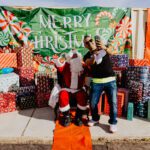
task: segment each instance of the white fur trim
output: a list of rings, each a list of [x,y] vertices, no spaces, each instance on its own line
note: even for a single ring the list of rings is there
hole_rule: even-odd
[[[79,91],[80,90],[67,88],[63,88],[59,91],[61,91],[65,90],[71,93],[75,93]]]
[[[59,58],[57,59],[53,59],[54,62],[57,67],[61,67],[64,66],[65,62],[63,63],[61,63],[59,59],[61,59]]]
[[[77,103],[77,107],[81,110],[86,110],[88,108],[86,106],[82,106],[78,104]]]
[[[73,89],[77,89],[78,87],[78,73],[72,72],[71,75],[71,83],[70,88]]]
[[[55,108],[56,104],[58,101],[59,97],[59,93],[61,89],[60,85],[59,87],[59,84],[56,83],[53,89],[52,89],[48,103],[48,105],[52,107],[53,108]]]
[[[60,111],[63,112],[68,111],[70,109],[70,105],[68,104],[67,106],[63,107],[59,107]]]

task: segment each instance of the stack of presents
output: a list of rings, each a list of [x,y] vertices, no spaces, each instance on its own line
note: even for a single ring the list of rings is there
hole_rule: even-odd
[[[129,59],[127,54],[121,54],[119,55],[115,55],[111,56],[112,63],[114,72],[116,76],[118,89],[117,95],[118,105],[118,117],[127,117],[128,120],[132,120],[134,114],[135,115],[139,117],[146,118],[150,119],[150,67],[148,63],[148,60],[144,59]],[[103,94],[100,99],[101,99],[100,103],[98,105],[99,114],[109,114],[110,110],[108,103],[107,97],[105,93],[103,93]]]
[[[48,102],[50,95],[50,93],[53,87],[55,81],[55,77],[52,76],[52,74],[48,73],[41,72],[41,73],[35,71],[33,67],[33,62],[32,49],[29,47],[21,47],[14,51],[9,49],[9,51],[4,49],[2,49],[6,51],[0,51],[0,70],[13,68],[13,72],[7,73],[6,74],[1,71],[0,74],[0,113],[16,111],[14,110],[19,109],[23,109],[39,107],[44,107],[48,106]]]
[[[29,47],[21,47],[16,50],[17,52],[11,50],[7,50],[3,49],[5,51],[0,50],[0,69],[9,67],[14,68],[14,72],[9,73],[5,74],[0,73],[0,113],[16,111],[14,110],[19,109],[23,109],[39,107],[44,107],[48,106],[48,102],[50,95],[52,89],[56,80],[56,74],[50,73],[39,72],[35,72],[33,66],[32,53],[32,49]],[[148,62],[144,59],[140,60],[136,59],[129,59],[127,54],[121,54],[119,55],[114,55],[110,57],[113,63],[113,68],[116,75],[117,81],[118,90],[117,94],[118,104],[118,117],[127,117],[128,120],[132,120],[134,114],[141,117],[150,119],[150,66],[148,66]],[[104,92],[100,98],[101,100],[98,105],[99,110],[99,114],[106,114],[108,115],[110,111],[107,97]]]

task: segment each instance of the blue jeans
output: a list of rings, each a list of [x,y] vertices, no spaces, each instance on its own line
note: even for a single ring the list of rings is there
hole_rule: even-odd
[[[101,95],[104,90],[108,98],[108,102],[110,107],[110,113],[109,117],[110,115],[109,123],[112,124],[117,124],[117,119],[116,121],[117,115],[117,88],[116,81],[110,81],[112,82],[104,83],[93,83],[92,81],[91,86],[91,93],[90,102],[92,115],[92,119],[95,121],[97,121],[101,118],[100,117],[98,113],[98,108],[97,106]]]

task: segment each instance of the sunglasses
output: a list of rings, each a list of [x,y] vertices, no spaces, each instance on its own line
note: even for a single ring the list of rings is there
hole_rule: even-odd
[[[88,43],[93,42],[93,39],[88,40],[90,41],[85,42],[85,44],[90,44]]]

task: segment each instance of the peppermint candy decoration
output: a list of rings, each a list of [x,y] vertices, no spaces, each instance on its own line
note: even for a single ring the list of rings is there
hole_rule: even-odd
[[[7,46],[10,40],[9,35],[8,33],[3,33],[5,32],[0,31],[0,46]]]
[[[6,10],[2,10],[0,14],[0,27],[1,29],[4,33],[9,32],[9,34],[10,34],[12,38],[14,38],[13,35],[16,35],[17,36],[19,40],[23,41],[23,42],[26,46],[28,43],[28,36],[31,31],[29,27],[27,27],[27,24],[21,21],[20,22],[16,16],[14,16],[14,14]]]
[[[42,63],[46,64],[50,64],[51,62],[51,57],[50,56],[46,56],[45,58],[44,56]]]
[[[28,37],[31,32],[31,29],[28,24],[22,21],[20,21],[19,24],[21,32],[23,33]]]
[[[111,13],[107,11],[102,11],[104,12],[99,12],[95,19],[95,25],[98,26],[100,21],[100,18],[104,17],[108,17],[109,19],[113,19],[113,17]]]

